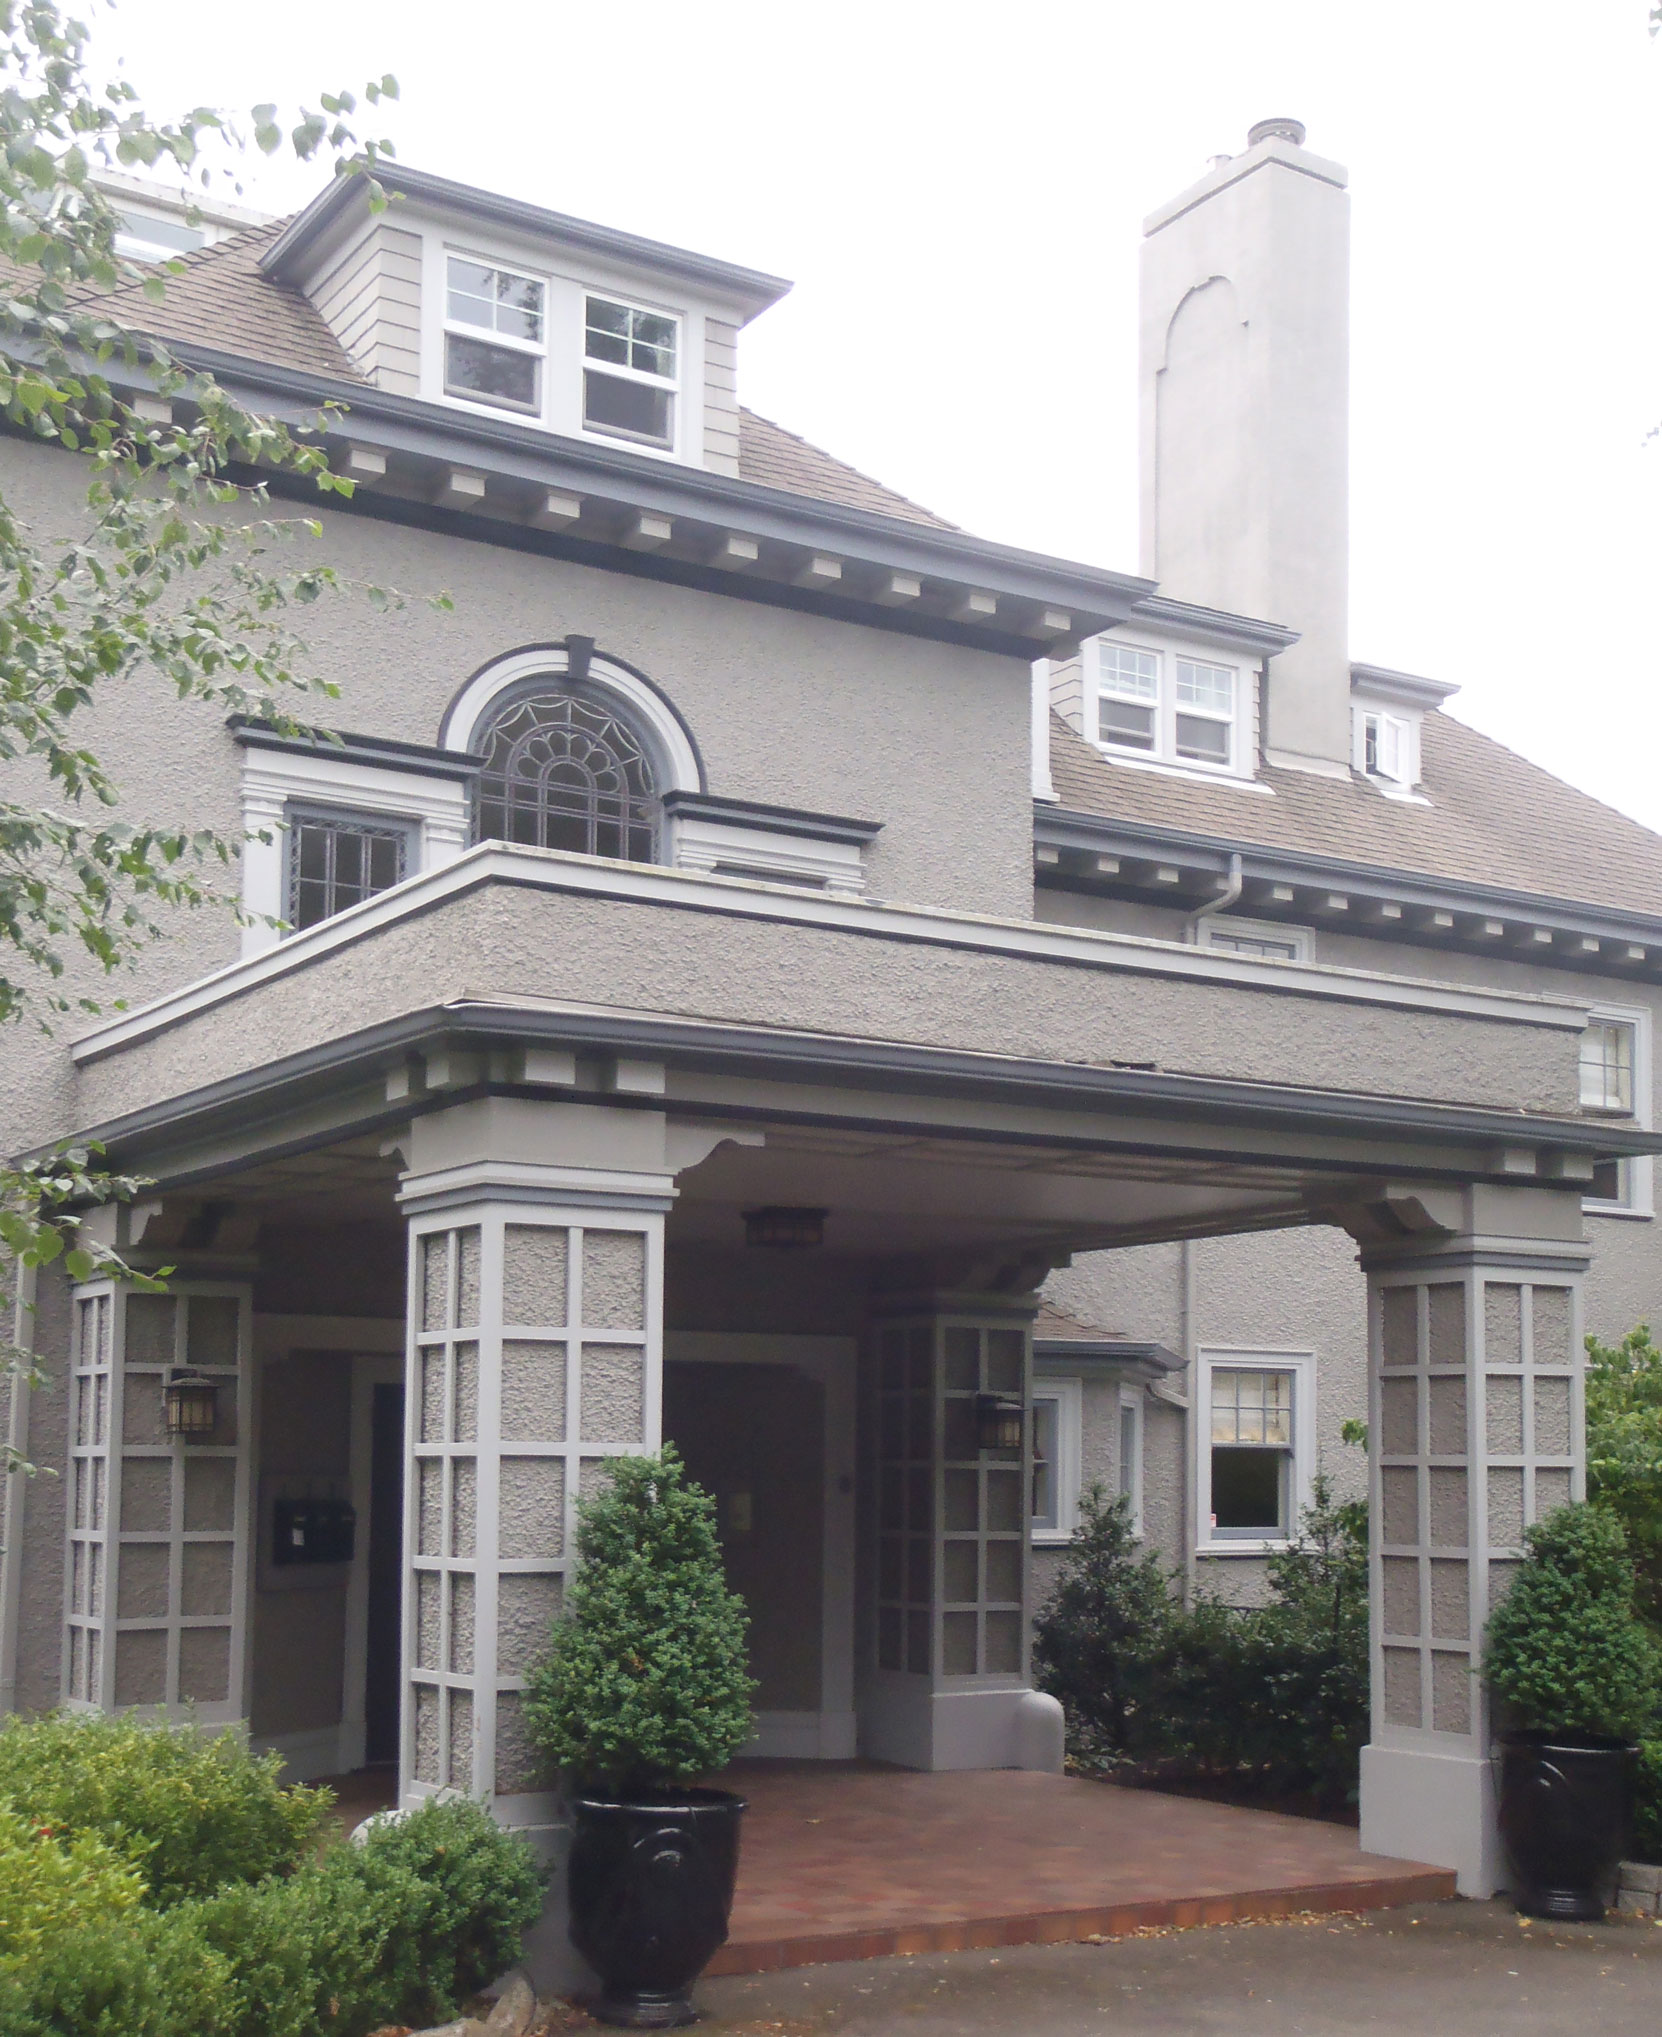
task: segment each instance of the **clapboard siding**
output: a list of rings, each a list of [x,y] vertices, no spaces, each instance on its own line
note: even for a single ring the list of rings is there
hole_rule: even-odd
[[[327,260],[309,284],[307,293],[357,367],[378,386],[407,394],[419,394],[421,241],[417,235],[393,229],[377,217],[362,224]]]
[[[705,324],[704,424],[704,464],[708,469],[736,476],[739,470],[737,378],[737,327],[729,322],[707,317]]]
[[[1070,658],[1052,660],[1050,666],[1050,701],[1055,712],[1077,732],[1084,733],[1083,671],[1081,658],[1076,655]]]

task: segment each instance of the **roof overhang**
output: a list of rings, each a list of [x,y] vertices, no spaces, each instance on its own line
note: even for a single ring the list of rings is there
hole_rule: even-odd
[[[1299,641],[1300,632],[1275,623],[1239,616],[1172,599],[1156,593],[1141,599],[1127,623],[1190,640],[1196,640],[1237,651],[1269,657]]]
[[[260,258],[260,269],[275,281],[292,285],[306,271],[312,250],[330,238],[356,212],[368,213],[370,176],[386,191],[413,204],[466,217],[519,236],[579,250],[608,261],[670,274],[735,304],[746,322],[778,301],[793,287],[786,279],[608,227],[391,162],[347,166],[283,229]]]
[[[172,355],[252,405],[306,431],[322,421],[333,464],[355,483],[351,506],[363,513],[596,566],[1030,660],[1122,623],[1155,589],[1148,579],[1064,561],[929,525],[795,494],[692,466],[568,438],[511,420],[481,417],[429,401],[249,360],[220,350],[175,341]],[[275,488],[299,486],[268,475]]]
[[[1105,891],[1188,910],[1217,896],[1238,855],[1243,886],[1239,911],[1252,917],[1475,952],[1649,982],[1662,973],[1662,917],[1301,852],[1062,808],[1049,802],[1035,802],[1034,825],[1039,878],[1048,885]]]
[[[1433,711],[1460,689],[1457,684],[1439,681],[1367,664],[1353,663],[1349,670],[1354,693],[1420,712]]]

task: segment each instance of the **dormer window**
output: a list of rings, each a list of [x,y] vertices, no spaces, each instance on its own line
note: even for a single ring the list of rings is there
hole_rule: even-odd
[[[673,445],[679,350],[678,319],[611,299],[589,294],[585,304],[583,423],[587,431],[661,447]]]
[[[545,346],[545,286],[539,279],[455,254],[448,256],[444,372],[446,393],[482,404],[535,414],[542,409],[541,379]]]
[[[1239,673],[1232,666],[1107,638],[1095,640],[1095,657],[1098,687],[1098,742],[1106,749],[1140,754],[1150,759],[1220,771],[1235,771],[1240,700]]]
[[[1411,788],[1418,777],[1414,723],[1406,717],[1369,709],[1359,714],[1359,765],[1365,775],[1402,789]]]

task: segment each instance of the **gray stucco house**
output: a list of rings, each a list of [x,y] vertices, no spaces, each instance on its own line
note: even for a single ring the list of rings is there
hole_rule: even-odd
[[[1477,1638],[1527,1522],[1579,1489],[1582,1327],[1616,1335],[1662,1301],[1651,1201],[1651,1030],[1662,956],[1662,842],[1439,712],[1451,685],[1353,663],[1346,631],[1347,206],[1344,173],[1275,121],[1148,222],[1143,285],[1144,556],[1135,575],[1039,557],[967,535],[738,405],[736,339],[787,287],[777,279],[404,169],[383,215],[344,179],[287,222],[219,221],[153,319],[183,353],[259,404],[296,417],[338,400],[329,450],[357,494],[317,513],[345,571],[454,603],[319,613],[314,652],[341,690],[338,744],[192,716],[141,685],[105,710],[133,812],[252,833],[240,873],[248,926],[198,913],[143,961],[128,1006],[71,1040],[8,1039],[0,1095],[8,1150],[90,1133],[155,1186],[110,1232],[134,1263],[179,1269],[165,1297],[41,1277],[26,1324],[51,1380],[10,1407],[12,1437],[62,1476],[7,1487],[0,1648],[5,1706],[174,1707],[240,1723],[305,1777],[396,1761],[406,1796],[459,1786],[549,1834],[559,1815],[521,1732],[521,1679],[563,1595],[574,1505],[611,1455],[674,1439],[718,1499],[731,1568],[753,1611],[760,1752],[965,1768],[1055,1761],[1055,1717],[1028,1689],[1029,1618],[1091,1478],[1131,1491],[1152,1545],[1246,1596],[1320,1466],[1354,1482],[1339,1424],[1369,1415],[1375,1516],[1375,1728],[1362,1779],[1364,1845],[1498,1880]],[[7,497],[45,518],[75,515],[79,475],[66,455],[4,441]],[[212,1430],[170,1438],[163,1389],[185,1367],[216,1382]],[[136,246],[168,214],[130,191]]]

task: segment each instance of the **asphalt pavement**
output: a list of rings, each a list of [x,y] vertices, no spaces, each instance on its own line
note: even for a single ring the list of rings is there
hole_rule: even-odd
[[[709,2037],[996,2037],[1374,2037],[1662,2037],[1662,1924],[1619,1918],[1601,1926],[1524,1925],[1505,1904],[1456,1902],[1414,1909],[1149,1933],[1108,1942],[897,1958],[708,1981],[696,1991]]]

